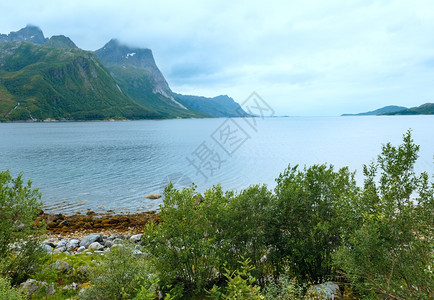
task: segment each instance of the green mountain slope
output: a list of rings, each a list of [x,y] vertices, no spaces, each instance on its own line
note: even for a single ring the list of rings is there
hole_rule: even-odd
[[[52,119],[83,120],[118,118],[136,119],[141,118],[162,118],[160,114],[139,105],[133,101],[119,89],[114,80],[92,52],[73,48],[67,49],[53,47],[24,42],[5,42],[0,44],[0,92],[1,90],[0,117],[4,120]]]
[[[362,116],[375,115],[379,115],[388,113],[392,113],[408,109],[406,107],[398,106],[390,105],[392,106],[388,106],[380,108],[376,110],[362,113],[354,114],[343,114],[340,116]]]
[[[164,77],[156,65],[152,53],[151,49],[131,48],[121,44],[116,40],[110,40],[104,47],[94,52],[116,81],[122,91],[129,95],[133,100],[142,105],[150,108],[167,118],[180,117],[209,117],[209,115],[200,112],[190,107],[181,101],[175,99],[171,90]]]
[[[426,103],[416,107],[410,108],[403,110],[395,112],[384,114],[387,115],[430,115],[434,114],[434,103]]]
[[[31,120],[43,120],[47,119],[66,120],[137,119],[215,117],[239,116],[239,112],[244,113],[237,103],[227,96],[211,98],[178,95],[174,94],[156,64],[150,49],[131,48],[121,44],[116,40],[112,40],[102,48],[94,52],[79,49],[69,38],[62,35],[54,36],[48,39],[38,27],[28,26],[18,31],[0,35],[0,121]]]

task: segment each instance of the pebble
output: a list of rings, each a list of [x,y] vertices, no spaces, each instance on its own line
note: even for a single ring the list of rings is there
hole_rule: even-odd
[[[64,290],[71,289],[76,290],[78,288],[79,284],[78,284],[74,282],[70,284],[63,287]]]

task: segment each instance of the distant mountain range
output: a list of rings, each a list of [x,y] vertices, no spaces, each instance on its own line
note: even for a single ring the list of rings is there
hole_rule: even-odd
[[[386,115],[430,115],[434,114],[434,103],[426,103],[417,107],[409,108],[402,110],[387,113]]]
[[[209,98],[198,96],[175,94],[175,98],[176,97],[184,102],[193,108],[212,116],[217,117],[231,117],[248,116],[248,114],[241,108],[239,104],[230,97],[226,95],[222,95],[215,97]]]
[[[237,116],[246,114],[234,100],[226,95],[213,98],[180,95],[172,92],[167,82],[157,66],[150,49],[130,48],[113,39],[100,49],[94,52],[80,49],[69,38],[62,35],[45,38],[43,32],[36,26],[28,26],[18,31],[0,35],[0,121],[33,120],[93,120],[116,119],[153,119],[176,118],[219,117]]]
[[[340,116],[355,116],[390,115],[429,115],[434,114],[434,103],[426,103],[417,107],[410,108],[399,106],[388,106],[372,111],[355,114],[343,114]]]
[[[378,115],[388,113],[392,113],[398,111],[408,109],[405,107],[400,106],[396,106],[390,105],[392,106],[386,106],[382,108],[377,109],[373,111],[366,112],[354,114],[342,114],[342,116],[361,116],[374,115]]]

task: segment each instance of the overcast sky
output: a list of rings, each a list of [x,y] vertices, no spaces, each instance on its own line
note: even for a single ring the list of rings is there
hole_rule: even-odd
[[[428,102],[434,102],[434,0],[382,1],[306,1],[184,1],[152,1],[38,0],[0,1],[0,33],[16,31],[28,24],[39,26],[47,37],[62,34],[68,36],[81,48],[94,51],[114,37],[127,44],[152,49],[156,61],[173,91],[188,94],[211,96],[226,94],[241,102],[255,90],[280,115],[337,115],[371,110],[388,105],[416,106]]]

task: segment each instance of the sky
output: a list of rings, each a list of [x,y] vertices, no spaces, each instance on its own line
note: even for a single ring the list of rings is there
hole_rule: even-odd
[[[212,97],[223,94],[229,95],[241,103],[255,90],[278,115],[301,116],[329,116],[373,110],[388,105],[416,106],[428,102],[434,102],[434,0],[382,1],[335,0],[315,1],[306,0],[266,1],[203,1],[91,0],[16,0],[0,2],[0,34],[16,31],[28,24],[39,26],[47,37],[62,34],[71,38],[79,48],[96,51],[113,38],[132,46],[152,49],[157,64],[174,92]]]

